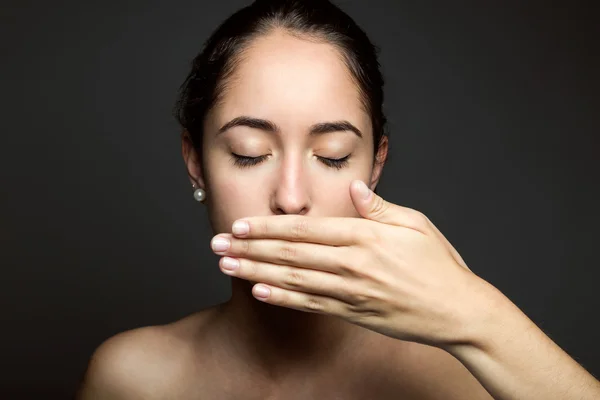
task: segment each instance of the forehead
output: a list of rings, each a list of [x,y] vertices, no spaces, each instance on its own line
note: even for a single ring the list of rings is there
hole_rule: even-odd
[[[226,91],[220,104],[215,110],[215,124],[224,123],[240,115],[246,115],[273,120],[285,130],[308,126],[320,121],[347,120],[366,133],[371,132],[369,117],[363,108],[358,89],[338,49],[331,44],[300,39],[284,32],[276,32],[255,39],[246,50],[231,77]]]

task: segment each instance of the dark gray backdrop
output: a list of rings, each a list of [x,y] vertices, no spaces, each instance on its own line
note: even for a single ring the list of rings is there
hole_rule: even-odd
[[[179,129],[170,114],[177,90],[188,70],[188,64],[217,24],[246,1],[183,1],[55,2],[22,0],[3,3],[1,15],[2,85],[1,201],[2,279],[2,364],[6,365],[0,377],[0,396],[57,398],[71,396],[96,345],[117,332],[145,325],[165,323],[229,298],[229,278],[221,274],[208,245],[211,236],[203,207],[194,201],[180,153]],[[389,201],[423,211],[441,229],[473,271],[499,288],[549,335],[594,375],[600,374],[598,290],[599,154],[597,11],[584,3],[566,2],[560,6],[528,2],[490,6],[479,2],[344,1],[340,3],[382,48],[381,59],[386,78],[392,149],[379,192]]]

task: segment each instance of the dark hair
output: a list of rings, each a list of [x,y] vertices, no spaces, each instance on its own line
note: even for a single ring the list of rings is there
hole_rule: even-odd
[[[182,127],[187,130],[196,149],[201,152],[204,119],[211,108],[218,104],[227,88],[228,79],[241,59],[242,54],[252,40],[266,34],[277,28],[281,28],[293,35],[310,40],[324,41],[336,46],[340,50],[349,69],[359,88],[363,106],[371,117],[374,140],[375,155],[386,128],[386,118],[383,112],[383,79],[377,57],[379,48],[373,45],[363,30],[342,10],[327,0],[256,0],[254,3],[236,12],[221,24],[205,43],[202,52],[196,56],[192,63],[192,69],[180,89],[174,113]]]

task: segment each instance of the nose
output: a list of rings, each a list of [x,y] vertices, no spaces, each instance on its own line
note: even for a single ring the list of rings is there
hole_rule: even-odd
[[[309,184],[301,157],[295,157],[284,160],[275,183],[276,186],[273,194],[271,207],[273,212],[278,215],[285,214],[296,214],[303,215],[307,214],[310,209],[310,203]]]

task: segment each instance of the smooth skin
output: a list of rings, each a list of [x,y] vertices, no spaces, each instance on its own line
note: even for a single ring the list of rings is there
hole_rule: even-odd
[[[172,324],[134,329],[109,338],[93,353],[78,399],[441,399],[492,399],[486,388],[500,399],[592,398],[592,389],[584,397],[583,386],[593,386],[594,379],[537,332],[535,326],[506,298],[472,273],[441,233],[422,213],[385,202],[375,194],[363,202],[358,198],[360,181],[375,190],[389,149],[385,138],[375,155],[369,116],[362,106],[357,88],[336,48],[326,43],[304,39],[277,30],[255,40],[245,53],[220,104],[206,116],[202,155],[196,152],[186,131],[182,136],[182,153],[191,182],[207,191],[206,207],[214,234],[232,240],[230,249],[219,254],[241,261],[240,269],[232,274],[232,297],[228,302],[202,310]],[[240,218],[251,222],[247,237],[234,237],[231,225]],[[273,295],[264,301],[255,297],[257,283],[266,283]],[[511,342],[509,329],[531,334]],[[569,376],[570,397],[561,397],[566,384],[560,374]],[[557,368],[534,368],[533,362],[543,366],[558,359]],[[471,295],[456,296],[457,288],[469,288]],[[461,329],[465,321],[474,322],[472,329]],[[225,273],[223,257],[218,266]]]

